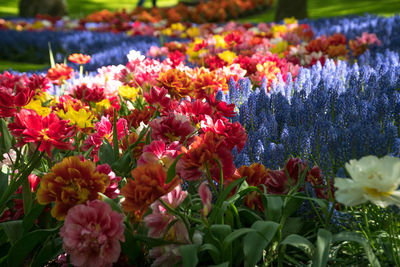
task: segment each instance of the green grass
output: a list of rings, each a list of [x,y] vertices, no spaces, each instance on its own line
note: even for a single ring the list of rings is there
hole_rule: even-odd
[[[309,18],[317,18],[355,14],[360,15],[367,13],[377,14],[387,16],[400,13],[400,0],[307,0]],[[124,8],[129,11],[136,7],[138,0],[121,0],[117,1],[103,0],[67,0],[68,8],[70,16],[74,18],[78,18],[99,10],[105,9],[112,10],[121,10]],[[0,71],[10,68],[21,71],[37,69],[43,69],[47,65],[39,65],[6,61],[0,60]],[[0,17],[18,16],[18,0],[1,0],[0,7]],[[275,9],[274,6],[260,14],[254,15],[239,19],[240,22],[273,22]],[[172,6],[177,4],[178,0],[157,0],[157,5],[160,7]],[[145,0],[145,7],[152,7],[151,0]]]
[[[33,70],[39,70],[49,68],[50,64],[38,64],[19,62],[8,61],[4,60],[0,60],[0,72],[2,72],[6,70],[11,70],[9,69],[16,70],[22,72],[32,71]]]

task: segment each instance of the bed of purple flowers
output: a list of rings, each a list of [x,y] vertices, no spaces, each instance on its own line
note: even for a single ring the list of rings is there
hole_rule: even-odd
[[[104,22],[81,25],[69,20],[0,21],[0,56],[8,59],[51,63],[51,69],[22,74],[11,70],[0,74],[0,264],[6,266],[268,266],[330,266],[347,265],[400,266],[399,212],[400,198],[400,16],[382,17],[366,15],[362,17],[349,17],[302,21],[287,19],[281,24],[180,24],[130,22],[120,33],[110,32],[111,27]]]

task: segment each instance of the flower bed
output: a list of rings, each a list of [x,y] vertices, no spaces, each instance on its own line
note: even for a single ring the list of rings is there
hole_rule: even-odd
[[[1,157],[0,196],[1,215],[0,219],[1,261],[9,266],[31,263],[33,267],[48,264],[83,266],[132,266],[214,265],[233,266],[312,264],[320,266],[343,264],[398,265],[398,188],[400,181],[400,66],[396,34],[399,18],[359,17],[310,22],[311,27],[288,19],[284,25],[193,25],[173,24],[151,31],[158,36],[129,36],[108,33],[44,31],[22,35],[6,29],[3,33],[14,38],[60,38],[59,46],[52,45],[55,51],[63,49],[69,54],[93,49],[92,57],[76,54],[68,56],[68,64],[52,62],[52,67],[46,73],[29,75],[6,72],[0,75],[0,153]],[[160,35],[176,38],[158,46],[156,40]],[[93,70],[97,65],[114,61],[115,65],[103,66],[88,75],[83,70]],[[123,53],[128,53],[126,63],[118,57]],[[389,27],[384,31],[374,31],[372,27]],[[124,52],[131,46],[140,51]],[[180,43],[178,37],[189,38]],[[104,46],[108,39],[115,42]]]

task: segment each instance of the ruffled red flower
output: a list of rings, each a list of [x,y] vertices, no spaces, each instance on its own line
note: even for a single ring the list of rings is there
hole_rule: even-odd
[[[209,116],[206,115],[204,121],[202,121],[201,127],[204,132],[212,131],[218,134],[226,137],[225,142],[229,149],[233,149],[236,145],[239,153],[243,148],[247,140],[247,135],[244,128],[240,124],[239,122],[230,123],[228,120],[224,121],[220,119],[214,120]]]
[[[75,54],[71,54],[68,58],[69,61],[82,65],[82,64],[86,64],[90,62],[91,58],[91,56],[90,55],[86,55],[78,53],[73,53]]]
[[[123,116],[123,118],[127,120],[128,127],[129,126],[135,128],[135,129],[139,127],[142,121],[144,124],[148,124],[148,123],[154,114],[155,111],[148,108],[143,108],[145,109],[135,109],[131,111],[130,110],[130,114],[126,116]]]
[[[32,110],[22,109],[15,117],[15,121],[7,126],[18,141],[16,146],[22,146],[28,143],[33,143],[39,146],[39,151],[46,151],[49,156],[51,155],[51,151],[53,148],[57,148],[61,150],[73,150],[74,148],[71,143],[71,138],[74,133],[73,131],[73,127],[68,125],[68,121],[60,120],[53,112],[46,117],[42,117]]]
[[[0,117],[10,117],[14,116],[18,109],[18,108],[26,105],[30,102],[34,95],[36,89],[34,85],[36,79],[34,78],[30,80],[24,75],[22,76],[10,74],[9,72],[5,72],[4,74],[0,74]]]
[[[235,168],[231,151],[227,146],[225,140],[226,138],[211,131],[205,133],[202,137],[196,136],[194,142],[190,145],[189,149],[182,147],[183,156],[180,159],[177,164],[177,171],[183,179],[190,181],[202,179],[201,178],[206,171],[207,165],[214,180],[220,181],[220,174],[218,165],[215,160],[218,160],[221,164],[224,177],[224,180],[227,180],[234,174]]]
[[[205,115],[211,116],[212,115],[214,111],[208,102],[204,102],[198,99],[197,99],[193,102],[191,102],[186,100],[182,101],[176,110],[175,109],[176,112],[189,117],[193,124],[196,124],[205,119]]]
[[[195,129],[191,124],[189,118],[183,115],[171,113],[167,114],[169,115],[163,117],[152,120],[149,125],[152,129],[151,136],[153,140],[160,140],[169,143],[176,141],[183,143],[189,135],[193,133]],[[187,141],[190,143],[192,138]]]
[[[171,104],[171,100],[172,99],[167,96],[168,92],[167,88],[154,86],[150,89],[150,93],[144,92],[144,97],[149,104],[151,109],[155,109],[159,108],[161,110],[169,110]]]
[[[75,86],[72,90],[71,96],[82,101],[87,103],[90,102],[99,102],[103,100],[104,100],[105,96],[104,92],[104,88],[96,84],[93,84],[89,86],[85,83],[82,83],[82,84]]]

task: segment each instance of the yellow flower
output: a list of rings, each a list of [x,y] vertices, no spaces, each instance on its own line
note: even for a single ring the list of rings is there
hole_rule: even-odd
[[[163,30],[162,29],[162,34],[169,36],[173,35],[172,34],[172,32],[171,28],[167,28]]]
[[[222,53],[220,53],[218,54],[219,58],[220,58],[229,64],[232,64],[233,60],[235,59],[237,55],[234,52],[227,50]]]
[[[297,19],[293,18],[295,17],[291,17],[289,18],[285,18],[284,21],[285,24],[296,24],[298,23]]]
[[[188,28],[187,31],[187,35],[192,38],[200,36],[200,31],[198,27],[190,27],[192,28]]]
[[[287,31],[287,29],[286,25],[282,25],[276,24],[278,25],[273,25],[271,28],[272,34],[273,32],[274,37],[276,37],[280,36]]]
[[[138,88],[131,87],[128,85],[123,85],[125,86],[121,86],[117,89],[119,90],[119,95],[125,98],[129,99],[133,101],[135,101],[140,89]]]
[[[179,23],[175,23],[171,25],[170,28],[174,31],[183,31],[185,30],[185,26],[183,24]]]
[[[227,47],[227,45],[225,41],[223,36],[219,35],[215,35],[213,36],[216,42],[216,48],[223,48],[223,49]]]
[[[285,52],[286,51],[288,46],[288,42],[286,41],[282,41],[278,43],[277,44],[269,50],[273,53],[274,53],[278,54],[280,58],[282,58],[284,57],[283,52]]]
[[[94,117],[93,113],[84,109],[79,109],[81,110],[77,111],[71,106],[68,106],[68,110],[66,114],[63,110],[62,110],[57,113],[59,117],[66,120],[70,120],[69,124],[72,125],[77,125],[79,128],[83,129],[88,128],[92,128],[93,126],[92,121]]]
[[[42,106],[42,101],[39,99],[32,99],[27,105],[22,108],[33,110],[37,112],[36,113],[43,117],[44,117],[50,114],[51,113],[51,109],[47,107]]]
[[[109,109],[111,106],[111,104],[109,100],[108,99],[104,99],[101,101],[96,103],[96,105],[94,109],[95,113],[100,113],[105,110]]]

